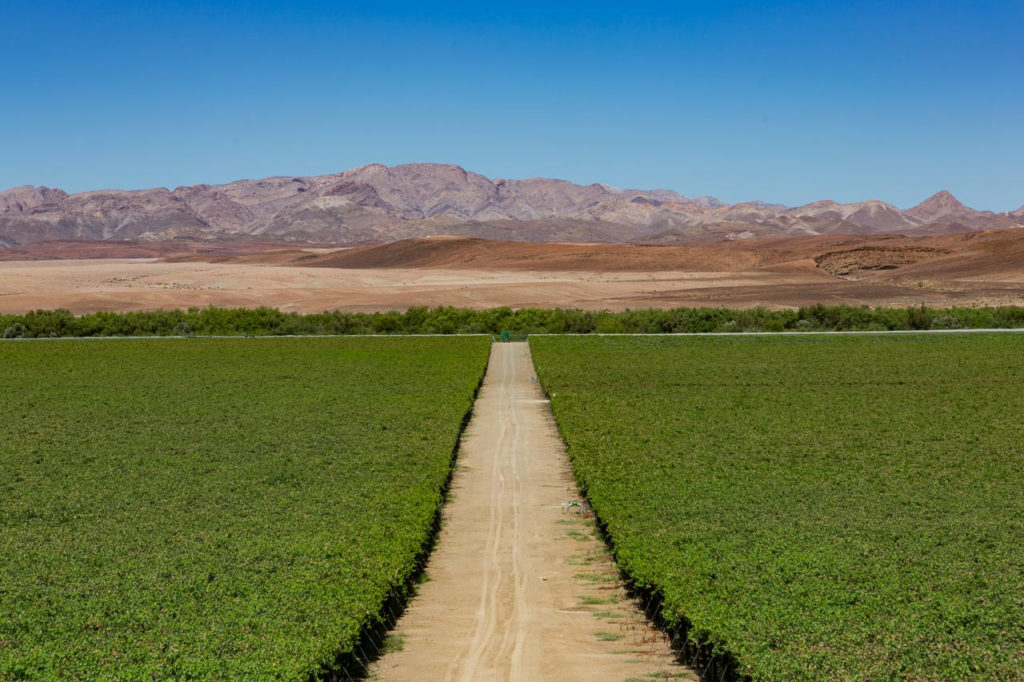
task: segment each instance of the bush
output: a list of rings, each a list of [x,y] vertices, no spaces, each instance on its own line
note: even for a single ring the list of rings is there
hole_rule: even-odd
[[[961,329],[963,326],[959,319],[953,315],[940,315],[931,320],[931,329]]]
[[[742,327],[737,321],[733,320],[729,320],[718,326],[716,330],[717,332],[728,333],[737,333],[743,331]]]
[[[28,330],[26,326],[19,322],[15,322],[6,328],[3,334],[3,338],[7,339],[18,338],[28,338]]]
[[[594,331],[597,333],[611,334],[616,333],[624,333],[628,331],[620,317],[609,315],[603,315],[597,320]]]
[[[932,319],[932,312],[922,304],[918,309],[914,307],[907,309],[907,324],[910,330],[926,330],[931,329]]]

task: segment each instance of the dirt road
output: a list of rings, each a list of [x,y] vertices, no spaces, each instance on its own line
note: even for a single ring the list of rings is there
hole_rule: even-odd
[[[695,679],[686,669],[674,664],[665,636],[650,628],[624,591],[602,543],[595,539],[593,519],[565,512],[565,502],[579,499],[563,446],[535,377],[527,343],[493,344],[488,371],[462,446],[439,542],[427,567],[427,577],[391,637],[395,650],[377,661],[370,673],[378,680],[527,681],[622,680],[656,674],[656,679]]]

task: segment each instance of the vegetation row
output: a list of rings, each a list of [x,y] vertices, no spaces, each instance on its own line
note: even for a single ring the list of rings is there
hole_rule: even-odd
[[[230,339],[127,341],[114,345],[85,343],[0,345],[0,642],[0,679],[305,679],[330,669],[378,619],[383,605],[404,591],[426,547],[450,470],[454,446],[487,361],[488,339],[275,339],[256,344]]]
[[[1024,571],[1024,459],[1021,455],[1024,415],[1024,336],[989,334],[954,334],[941,336],[537,337],[530,339],[535,362],[580,482],[606,527],[619,565],[662,606],[665,618],[691,641],[732,664],[734,674],[759,680],[1024,680]]]
[[[648,309],[614,312],[571,309],[501,308],[478,310],[449,307],[414,307],[402,312],[362,313],[335,311],[304,315],[265,307],[253,309],[198,308],[125,313],[99,312],[75,316],[65,310],[35,311],[22,315],[0,315],[0,328],[5,338],[184,335],[279,335],[428,334],[569,333],[679,333],[848,330],[859,331],[1002,328],[1024,328],[1024,307],[1012,306],[985,308],[881,308],[815,305],[792,310],[704,308]]]

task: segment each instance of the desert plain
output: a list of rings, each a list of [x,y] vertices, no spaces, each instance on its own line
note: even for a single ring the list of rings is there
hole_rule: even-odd
[[[1024,229],[1006,229],[948,235],[819,236],[732,241],[687,246],[516,242],[454,237],[414,239],[379,245],[339,248],[267,242],[200,244],[70,241],[37,243],[0,251],[0,311],[10,313],[62,308],[78,313],[100,310],[129,311],[212,306],[231,307],[269,306],[295,312],[403,310],[413,306],[506,307],[561,307],[600,310],[710,306],[787,308],[816,303],[882,306],[932,305],[938,306],[1024,305]]]

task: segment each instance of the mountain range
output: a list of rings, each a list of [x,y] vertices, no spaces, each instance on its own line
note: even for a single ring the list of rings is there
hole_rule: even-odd
[[[190,241],[266,240],[334,244],[386,242],[415,237],[446,235],[524,241],[679,243],[825,234],[935,234],[1024,226],[1024,206],[1015,211],[999,213],[970,209],[943,190],[907,211],[877,200],[846,204],[825,200],[797,207],[759,202],[729,204],[708,196],[689,198],[673,191],[620,189],[601,184],[581,185],[557,179],[493,180],[451,164],[409,164],[390,167],[373,164],[335,174],[310,177],[275,177],[222,184],[136,190],[103,190],[73,194],[45,187],[23,186],[0,192],[0,248],[53,240]]]

